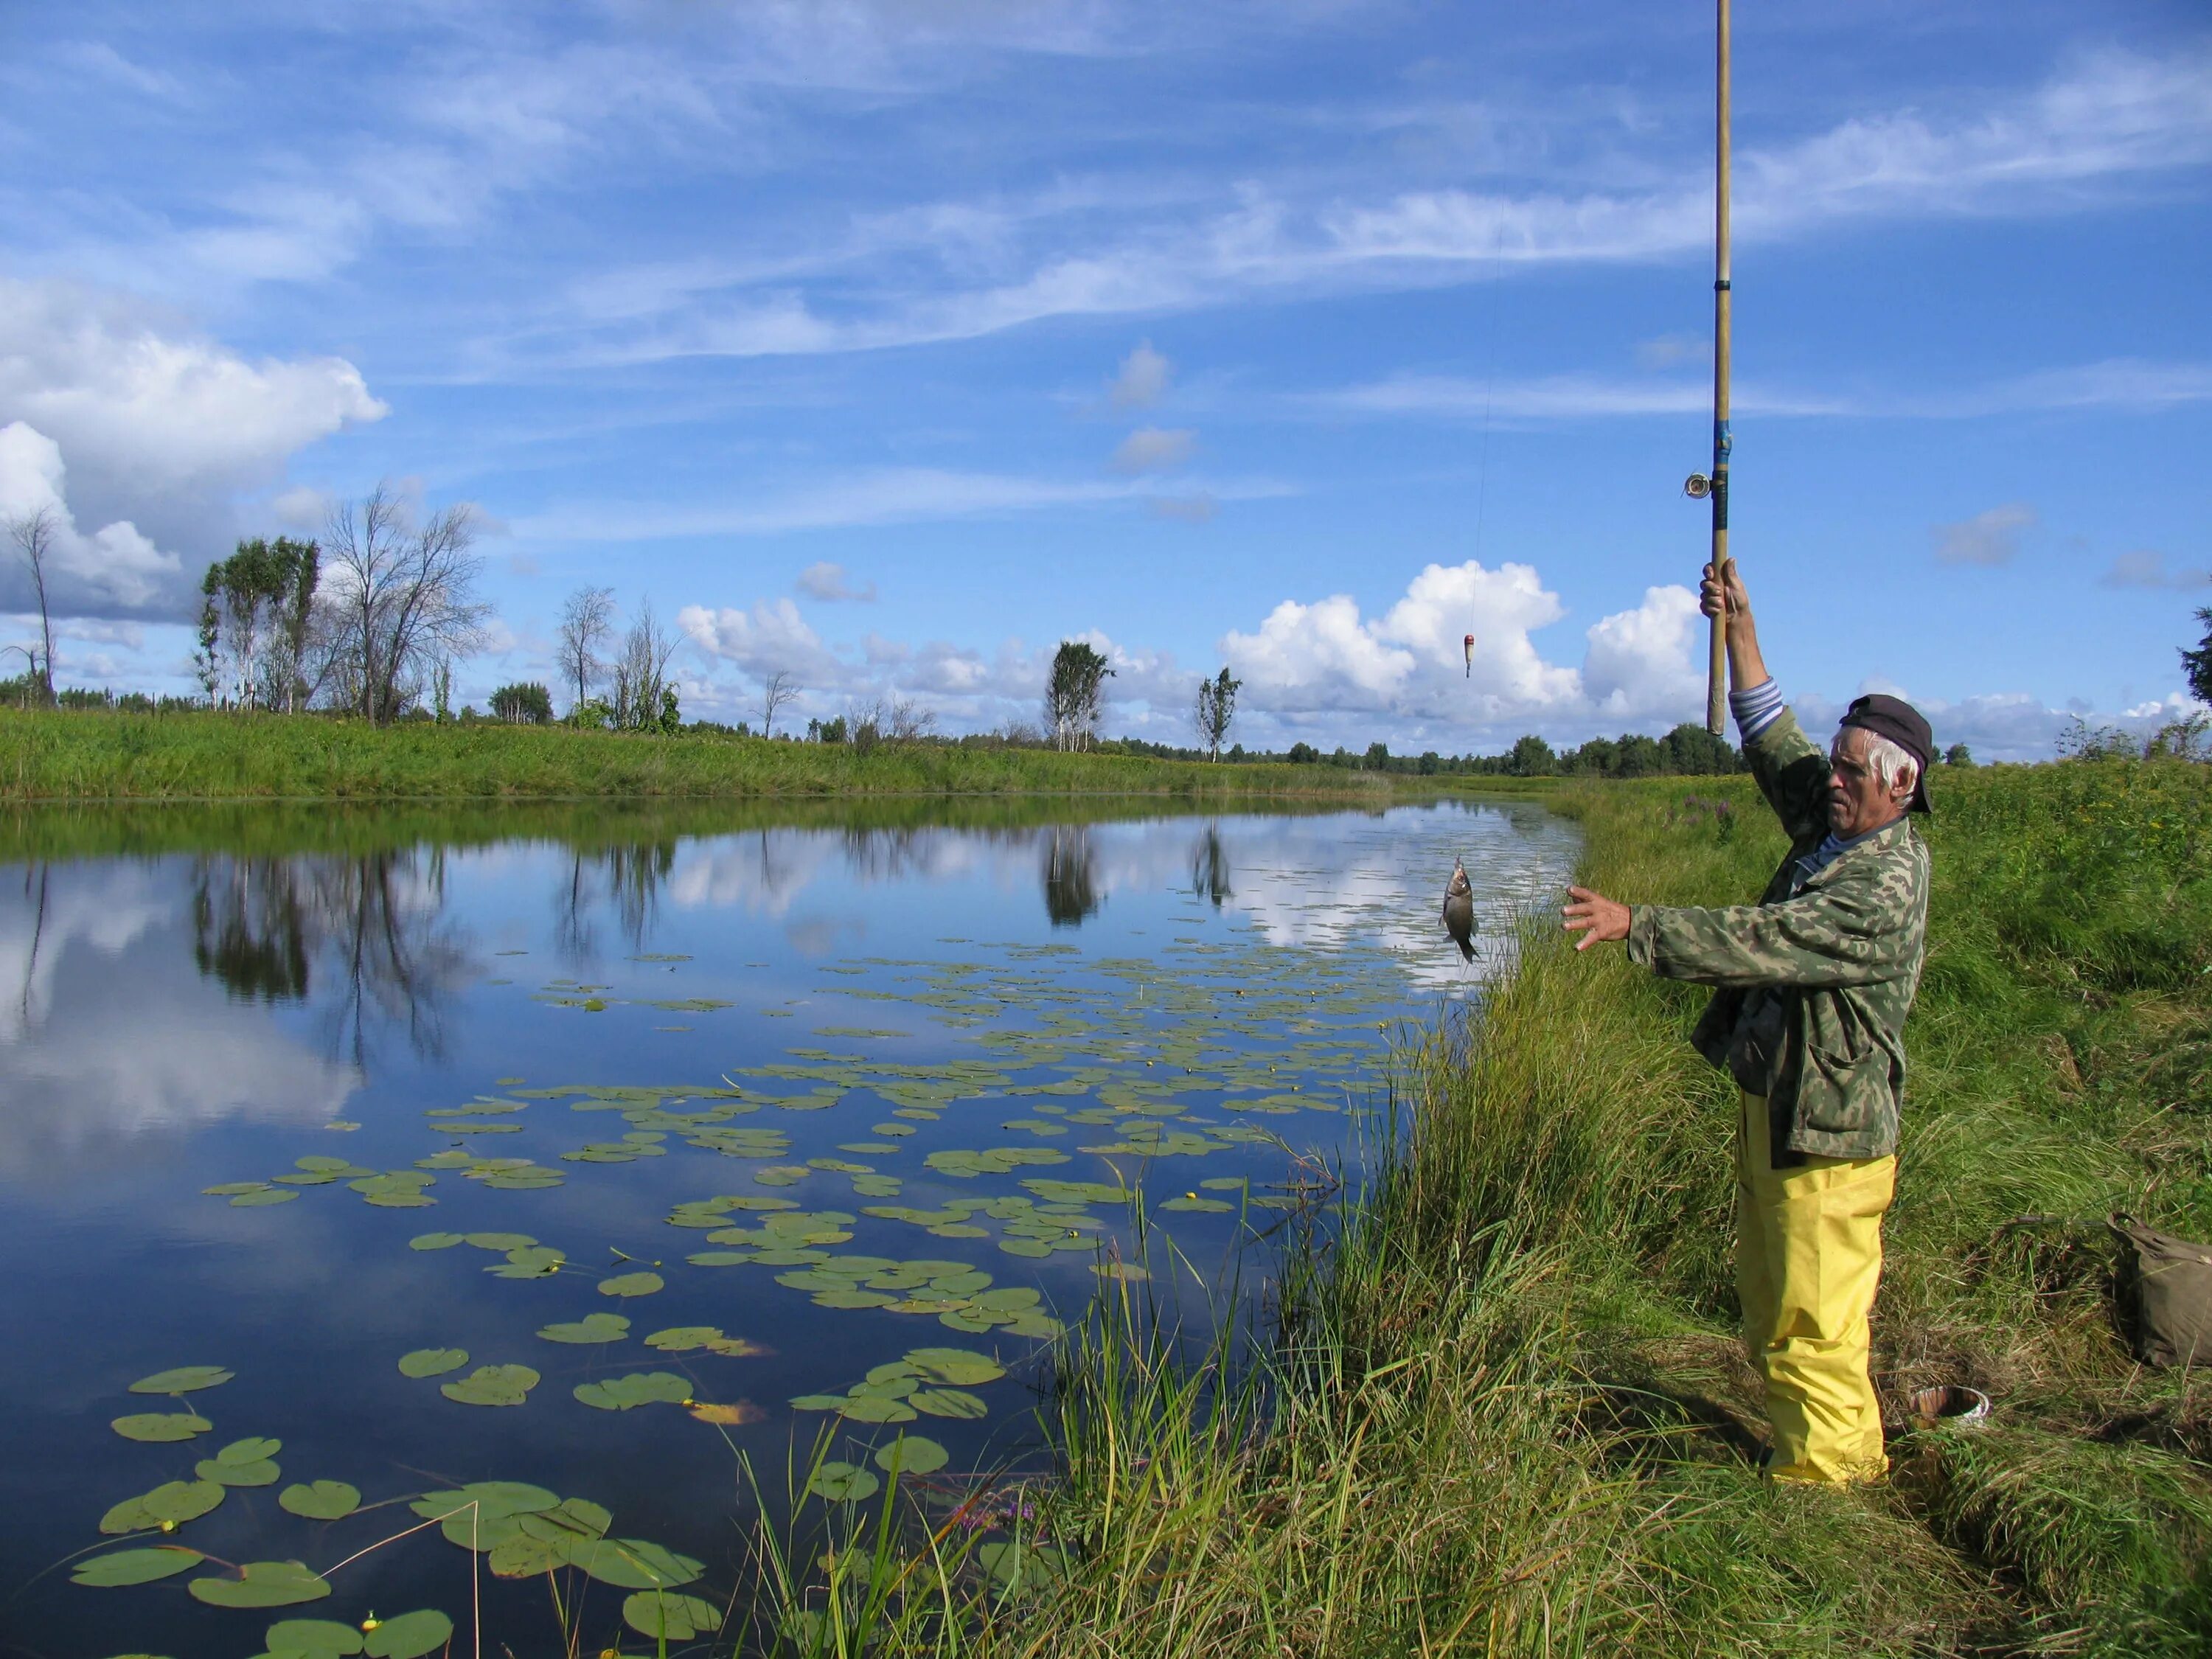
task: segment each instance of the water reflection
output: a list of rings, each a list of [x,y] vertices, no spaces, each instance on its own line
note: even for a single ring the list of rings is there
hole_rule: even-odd
[[[1233,895],[1229,854],[1217,821],[1209,823],[1193,847],[1190,866],[1192,890],[1198,896],[1209,899],[1218,911]]]
[[[1094,867],[1093,849],[1088,826],[1058,826],[1047,833],[1041,858],[1045,908],[1053,927],[1075,927],[1098,912],[1104,901]]]

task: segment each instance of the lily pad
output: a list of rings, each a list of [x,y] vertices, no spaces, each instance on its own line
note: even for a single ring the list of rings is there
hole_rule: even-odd
[[[229,1198],[228,1202],[232,1207],[253,1207],[271,1206],[294,1200],[300,1195],[295,1189],[270,1187],[260,1187],[252,1190],[237,1194]]]
[[[646,1346],[665,1352],[687,1352],[703,1348],[722,1339],[723,1334],[719,1327],[705,1326],[670,1328],[653,1333],[643,1339]]]
[[[922,1389],[907,1396],[905,1403],[920,1412],[929,1415],[954,1419],[977,1420],[988,1414],[988,1405],[979,1396],[963,1390],[947,1389]]]
[[[628,1410],[641,1405],[658,1402],[684,1404],[691,1399],[691,1384],[683,1377],[665,1372],[634,1373],[621,1377],[577,1385],[572,1392],[580,1403],[604,1410]]]
[[[816,1469],[808,1484],[807,1492],[831,1502],[855,1502],[866,1500],[880,1490],[881,1481],[876,1474],[848,1462],[834,1461],[823,1462]]]
[[[310,1484],[295,1484],[288,1486],[277,1497],[278,1506],[293,1514],[316,1520],[337,1520],[353,1512],[361,1504],[360,1489],[346,1482],[320,1479]]]
[[[428,1348],[411,1352],[401,1357],[397,1367],[405,1376],[419,1379],[441,1375],[458,1369],[468,1362],[469,1355],[467,1350],[458,1348]]]
[[[362,1651],[362,1632],[349,1625],[323,1620],[286,1620],[269,1626],[264,1638],[266,1653],[273,1656],[297,1655],[307,1659],[346,1659]]]
[[[139,1394],[175,1395],[216,1386],[232,1380],[235,1373],[223,1367],[202,1365],[175,1368],[154,1374],[131,1383],[129,1391]]]
[[[977,1385],[997,1380],[1006,1376],[1005,1368],[989,1357],[968,1350],[946,1347],[931,1347],[912,1350],[904,1356],[907,1362],[922,1372],[943,1382],[963,1387]]]
[[[656,1293],[664,1288],[665,1280],[656,1273],[644,1271],[611,1277],[599,1282],[598,1289],[601,1295],[628,1298]]]
[[[927,1475],[945,1468],[951,1459],[946,1449],[939,1443],[924,1436],[903,1435],[889,1446],[878,1449],[873,1456],[876,1465],[890,1474]]]
[[[206,1559],[199,1552],[179,1546],[156,1546],[151,1547],[116,1551],[81,1560],[72,1570],[71,1583],[96,1587],[120,1587],[155,1582],[185,1571]]]
[[[514,1232],[478,1231],[464,1235],[465,1241],[474,1247],[497,1253],[504,1253],[536,1245],[538,1241],[532,1236]]]
[[[465,1242],[465,1235],[451,1232],[430,1232],[416,1236],[409,1242],[410,1249],[420,1251],[439,1250],[452,1248]]]
[[[177,1526],[211,1511],[222,1502],[226,1491],[222,1485],[204,1480],[190,1481],[172,1480],[143,1495],[113,1506],[101,1518],[100,1531],[110,1534],[161,1528],[164,1523]]]
[[[215,1461],[226,1465],[240,1466],[268,1461],[282,1449],[283,1441],[270,1437],[250,1437],[229,1443],[215,1454]]]
[[[836,1408],[842,1416],[854,1421],[883,1424],[902,1423],[915,1420],[916,1413],[904,1401],[885,1395],[857,1394],[837,1401]]]
[[[540,1328],[537,1334],[546,1340],[572,1344],[596,1344],[622,1340],[627,1335],[631,1324],[629,1317],[605,1312],[594,1312],[576,1322],[551,1324]]]
[[[509,1364],[480,1366],[466,1378],[441,1385],[441,1392],[450,1399],[466,1405],[489,1407],[520,1406],[529,1392],[540,1380],[539,1373],[526,1365]]]
[[[585,1542],[569,1549],[568,1560],[597,1581],[617,1588],[645,1589],[677,1588],[696,1580],[703,1571],[703,1563],[648,1541],[632,1539],[608,1539]]]
[[[195,1472],[201,1480],[226,1486],[258,1487],[274,1484],[281,1476],[280,1468],[275,1462],[264,1459],[254,1460],[241,1462],[227,1461],[219,1457],[200,1460],[195,1466]]]
[[[210,1420],[188,1413],[138,1413],[112,1419],[111,1425],[115,1432],[128,1439],[151,1443],[173,1443],[189,1440],[212,1428]]]
[[[725,1404],[698,1403],[690,1407],[690,1414],[697,1420],[713,1425],[732,1426],[750,1425],[765,1420],[768,1413],[761,1407],[749,1401],[739,1401]]]
[[[623,1608],[624,1622],[644,1637],[658,1640],[686,1640],[719,1629],[722,1621],[720,1610],[701,1598],[650,1590],[636,1592],[625,1599]]]
[[[210,1577],[194,1579],[187,1588],[195,1599],[219,1607],[249,1608],[294,1605],[325,1597],[331,1594],[330,1583],[297,1560],[246,1563],[238,1569],[239,1577]]]
[[[453,1632],[452,1620],[445,1613],[434,1609],[419,1609],[381,1622],[368,1633],[361,1650],[367,1659],[419,1659],[447,1644]]]

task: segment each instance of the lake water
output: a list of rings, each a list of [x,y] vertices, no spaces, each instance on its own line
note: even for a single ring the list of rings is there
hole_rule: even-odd
[[[32,1655],[246,1656],[276,1621],[443,1610],[467,1636],[474,1592],[487,1630],[522,1654],[554,1650],[544,1566],[570,1562],[589,1653],[612,1644],[630,1590],[660,1580],[723,1606],[737,1588],[757,1502],[738,1452],[780,1510],[789,1463],[828,1433],[855,1494],[875,1481],[871,1452],[912,1435],[927,1488],[1036,1452],[1035,1381],[1054,1324],[1132,1263],[1130,1190],[1202,1279],[1282,1218],[1291,1183],[1349,1155],[1396,1024],[1470,997],[1510,950],[1512,913],[1565,881],[1574,832],[1531,805],[1450,803],[1372,811],[1174,817],[1142,806],[902,804],[749,815],[738,809],[546,809],[441,817],[304,809],[16,815],[0,847],[0,1219],[9,1243],[8,1340],[0,1353],[11,1432],[0,1470],[0,1650]],[[1482,931],[1468,966],[1435,920],[1455,854],[1474,878]],[[419,1522],[415,1503],[477,1481],[479,1506],[347,1564],[343,1559]]]

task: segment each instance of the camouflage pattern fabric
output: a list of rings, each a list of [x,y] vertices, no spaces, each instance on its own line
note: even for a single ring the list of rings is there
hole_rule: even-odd
[[[1632,959],[1663,976],[1718,988],[1691,1038],[1707,1060],[1730,1071],[1743,1091],[1767,1099],[1774,1168],[1788,1167],[1803,1154],[1864,1160],[1895,1152],[1906,1075],[1903,1030],[1923,963],[1930,863],[1925,846],[1904,818],[1852,845],[1792,892],[1793,863],[1816,848],[1826,833],[1827,758],[1787,709],[1747,745],[1755,781],[1791,840],[1791,849],[1757,905],[1713,908],[1635,906],[1627,945]]]

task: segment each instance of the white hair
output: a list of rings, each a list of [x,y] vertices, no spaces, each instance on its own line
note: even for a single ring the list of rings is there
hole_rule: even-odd
[[[1845,727],[1845,731],[1858,730],[1864,734],[1864,762],[1887,793],[1901,781],[1908,789],[1918,783],[1921,769],[1917,760],[1896,742],[1864,727]],[[1844,735],[1838,732],[1838,744]]]

